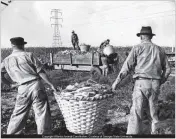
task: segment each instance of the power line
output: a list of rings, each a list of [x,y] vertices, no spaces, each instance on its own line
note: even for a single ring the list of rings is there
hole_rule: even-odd
[[[130,9],[132,7],[134,7],[138,5],[139,2],[140,4],[140,5],[144,3],[142,1],[142,3],[140,1],[134,2],[130,4],[126,5],[121,5],[117,7],[105,10],[101,11],[102,10],[98,11],[92,13],[86,14],[89,15],[96,13],[100,13],[100,12],[105,14],[98,16],[99,17],[104,18],[107,14],[103,13],[106,11],[114,10],[118,10],[124,7],[128,8],[130,5]],[[148,6],[146,7],[149,8],[153,6],[157,6],[162,4],[171,3],[168,1],[160,3],[151,4]],[[82,12],[80,12],[79,15],[80,18],[85,18],[88,16],[84,16],[86,15]],[[76,8],[75,10],[77,10]],[[105,19],[101,19],[103,20]]]
[[[101,20],[101,18],[102,18],[106,16],[108,14],[105,14],[98,17],[101,17],[100,19],[100,21],[96,22],[93,23],[98,23],[104,21],[102,22],[107,21],[103,19]],[[147,7],[147,8],[151,7],[155,5],[160,5],[166,3],[167,3],[169,2],[165,2],[163,3],[161,3],[153,4]],[[150,14],[157,14],[166,12],[170,12],[168,11],[163,11],[165,12],[152,13]],[[76,24],[79,25],[84,25],[85,23],[84,23],[82,24]],[[128,19],[129,17],[125,18],[122,19]],[[129,6],[127,5],[128,6],[123,5],[124,8],[124,6],[127,7]],[[115,22],[113,19],[111,22]],[[137,3],[139,2],[135,2],[132,4]],[[87,23],[86,24],[90,24],[92,23]],[[118,6],[121,7],[122,7],[122,6]],[[134,6],[136,6],[135,4]],[[112,10],[111,8],[110,10]],[[96,13],[95,11],[94,13]],[[144,16],[146,16],[145,14]],[[148,14],[147,16],[149,16]],[[103,12],[103,11],[102,10],[102,12]],[[109,20],[108,21],[109,23]]]
[[[148,19],[152,18],[150,19],[155,18],[160,18],[168,16],[174,16],[176,14],[170,14],[168,15],[160,16],[156,16],[150,17],[142,18],[136,19],[139,21],[140,20]],[[128,21],[123,21],[123,23],[126,22],[132,21],[130,20],[126,20]],[[118,23],[116,22],[118,21],[114,22],[114,23]],[[133,20],[134,20],[134,19],[133,18]],[[121,21],[120,20],[120,22],[121,22]]]
[[[126,7],[131,6],[131,4],[137,3],[135,2],[132,3],[128,5],[122,5],[114,8],[108,9],[101,11],[102,10],[90,13],[87,14],[92,14],[100,12],[107,12],[105,11],[113,10],[119,8],[120,9],[122,7]]]
[[[105,10],[101,11],[102,10],[98,11],[89,13],[86,14],[90,15],[96,13],[107,11],[117,9],[117,8],[126,6],[127,7],[132,5],[130,3],[129,5],[125,5],[121,6],[123,5],[117,7]],[[72,9],[73,12],[78,10],[78,8],[74,9]],[[82,12],[78,13],[84,16],[81,17],[86,17],[82,14],[85,14]],[[81,9],[83,8],[86,9],[84,7],[80,7]],[[138,2],[134,2],[132,3],[136,3]]]
[[[168,16],[173,16],[176,14],[169,14],[171,15],[157,16],[149,17],[145,18],[141,18],[137,19],[138,21],[141,20],[153,18],[160,18]],[[118,22],[107,21],[105,22],[98,22],[102,24],[99,24],[102,26],[103,25],[111,23],[112,25],[112,23],[116,23]],[[132,20],[127,20],[125,21],[118,21],[122,23],[126,22],[130,22]],[[90,26],[93,26],[95,24],[93,23],[90,23],[86,25]],[[80,27],[84,26],[86,24],[84,24],[81,26],[79,24],[79,28]],[[134,20],[134,19],[133,18],[133,20]]]
[[[119,18],[118,21],[114,20],[104,20],[103,22],[101,21],[96,22],[92,23],[88,23],[84,24],[86,23],[81,24],[77,24],[77,26],[82,26],[92,24],[102,23],[113,22],[119,22],[121,20],[126,20],[133,19],[131,20],[136,19],[136,16],[135,18],[133,17],[129,17],[127,18]],[[138,16],[137,18],[140,19],[144,19],[148,17],[149,15],[149,18],[152,16],[154,17],[151,18],[156,17],[158,16],[153,16],[153,15],[158,14],[170,12],[176,11],[174,10],[170,10],[172,11],[167,11],[154,13],[146,15]],[[145,18],[140,18],[140,17],[144,17]],[[167,16],[167,15],[166,14],[166,16]],[[169,16],[170,16],[170,15],[169,14]]]
[[[108,11],[114,10],[118,10],[124,7],[127,8],[130,6],[130,8],[133,7],[135,7],[140,1],[136,2],[134,2],[128,5],[122,5],[114,8],[103,10],[104,11],[100,10],[95,12],[89,13],[87,14],[93,14],[103,12],[101,13]],[[169,3],[168,0],[167,2],[159,3],[154,4],[147,6],[147,8],[157,5],[157,6],[162,4]]]
[[[118,21],[121,20],[135,19],[142,17],[146,17],[151,16],[158,14],[170,12],[174,11],[176,10],[168,10],[170,11],[165,11],[161,12],[153,13],[146,15],[137,16],[136,18],[136,15],[134,19],[134,17],[123,18],[119,18]],[[115,20],[107,20],[107,22],[118,22]],[[98,21],[97,23],[99,23]],[[101,22],[101,21],[100,20],[100,22]]]
[[[169,10],[171,11],[166,11],[154,13],[147,15],[137,16],[137,18],[140,17],[152,16],[158,14],[170,12],[176,11],[174,10]],[[126,19],[130,19],[134,17],[129,17],[127,18],[119,18],[123,20]],[[115,22],[117,21],[113,20],[111,21]],[[136,20],[136,17],[135,18]]]
[[[153,16],[153,15],[165,13],[170,12],[174,12],[176,10],[168,10],[170,11],[165,11],[153,13],[144,14],[144,15],[137,16],[137,18],[139,17],[143,17],[146,16],[144,17],[149,16]],[[128,17],[126,18],[119,18],[118,20],[130,19],[134,17]],[[109,21],[113,21],[114,23],[114,20],[107,20]],[[136,15],[135,18],[136,20]]]
[[[147,8],[151,7],[155,5],[161,5],[159,4],[154,4],[147,7]],[[163,13],[163,12],[159,12],[157,13],[151,13],[154,14]],[[164,11],[164,12],[168,12],[169,11]],[[102,15],[105,16],[107,14]],[[164,3],[169,3],[167,2],[166,2]],[[102,12],[104,12],[103,10]],[[163,4],[163,3],[162,2],[162,4]],[[110,10],[111,10],[111,9],[110,8]],[[172,11],[172,10],[171,9],[171,11]],[[173,9],[173,11],[174,11],[174,10]]]

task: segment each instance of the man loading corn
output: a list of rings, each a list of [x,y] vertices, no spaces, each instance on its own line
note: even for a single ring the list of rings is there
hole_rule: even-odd
[[[101,43],[99,48],[103,50],[108,44],[109,46],[110,40],[108,39],[106,40]]]
[[[118,67],[116,66],[118,62],[118,55],[119,54],[115,53],[115,51],[112,45],[110,45],[110,39],[106,39],[108,40],[103,41],[100,45],[98,49],[99,52],[101,56],[101,60],[103,65],[103,75],[106,76],[111,72],[109,71],[114,71],[114,69],[117,69],[112,67]]]
[[[164,83],[167,79],[171,71],[166,54],[162,48],[152,43],[151,39],[155,34],[152,33],[152,30],[150,26],[146,26],[148,27],[142,27],[141,32],[136,35],[141,38],[141,43],[133,47],[131,51],[123,65],[121,70],[118,76],[112,86],[112,89],[115,90],[121,81],[123,79],[124,79],[131,70],[134,70],[134,74],[133,77],[135,80],[135,84],[132,97],[133,102],[131,107],[127,130],[127,134],[143,134],[142,131],[142,124],[143,114],[144,108],[147,108],[148,112],[150,112],[151,122],[152,123],[151,128],[151,134],[155,134],[156,132],[156,125],[159,121],[157,113],[157,105],[158,97],[160,89],[160,85]]]
[[[56,91],[55,87],[53,85],[49,80],[43,69],[42,70],[42,65],[37,59],[31,52],[25,52],[24,49],[24,45],[28,42],[25,42],[23,38],[20,37],[10,38],[11,44],[13,49],[12,54],[5,58],[1,64],[1,68],[2,80],[5,84],[10,84],[8,80],[4,77],[4,73],[7,72],[13,81],[17,83],[19,87],[18,88],[18,93],[17,95],[15,107],[8,126],[7,130],[7,134],[23,134],[22,132],[27,120],[27,119],[31,106],[33,106],[37,126],[37,130],[38,134],[50,134],[51,132],[51,127],[50,110],[47,95],[45,91],[44,90],[44,86],[40,79],[42,79],[47,83],[48,83],[53,90]]]
[[[103,52],[101,52],[101,59],[103,66],[104,71],[103,69],[103,75],[107,76],[110,71],[113,71],[117,69],[119,67],[117,66],[119,58],[117,53],[115,53],[115,51],[113,47],[114,46],[107,44],[109,45],[105,45],[107,46],[103,48]]]

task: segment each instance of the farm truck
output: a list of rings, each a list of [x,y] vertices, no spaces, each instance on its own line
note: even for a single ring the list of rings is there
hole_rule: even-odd
[[[112,53],[108,55],[110,56],[104,56],[101,52],[94,50],[96,51],[89,51],[87,48],[84,52],[84,50],[80,51],[73,50],[69,51],[68,50],[64,51],[61,51],[55,54],[50,53],[50,61],[49,65],[52,66],[52,69],[56,70],[60,70],[79,71],[89,71],[92,77],[98,77],[101,75],[107,76],[109,74],[107,73],[113,72],[118,68],[116,68],[118,65],[118,57],[117,53]]]

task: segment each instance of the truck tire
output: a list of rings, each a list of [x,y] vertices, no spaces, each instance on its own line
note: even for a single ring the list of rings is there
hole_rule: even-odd
[[[96,66],[92,67],[90,71],[91,79],[96,80],[94,81],[98,81],[100,78],[102,74],[102,70],[98,67],[94,67]]]

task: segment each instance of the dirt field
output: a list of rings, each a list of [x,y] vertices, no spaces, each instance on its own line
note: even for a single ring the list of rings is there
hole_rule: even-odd
[[[118,96],[114,97],[114,100],[111,105],[111,109],[109,109],[106,121],[106,125],[103,128],[101,133],[98,134],[109,136],[107,135],[119,135],[121,136],[126,134],[127,122],[129,114],[129,110],[131,105],[131,97],[133,86],[132,80],[130,75],[121,84],[122,87],[118,89]],[[158,134],[175,134],[175,77],[170,77],[168,82],[161,86],[161,92],[159,98],[160,99],[159,104],[160,109],[158,113],[161,121],[158,125]],[[47,73],[54,83],[55,84],[64,88],[68,85],[72,83],[84,81],[90,78],[89,73],[85,72],[73,72],[51,71]],[[14,109],[15,99],[17,92],[13,91],[14,92],[1,92],[1,133],[6,135],[6,131],[9,120],[13,110]],[[65,123],[64,125],[63,119],[58,106],[52,92],[48,91],[49,102],[52,116],[53,135],[73,135],[66,128]],[[31,110],[26,126],[24,130],[26,134],[36,134],[36,124],[35,124],[33,111]],[[99,81],[101,83],[105,83],[111,85],[117,75],[112,73],[108,78],[101,77]],[[149,121],[145,118],[143,123],[144,123],[145,128],[143,129],[145,134],[149,133],[148,126]],[[47,84],[46,87],[47,89]]]

